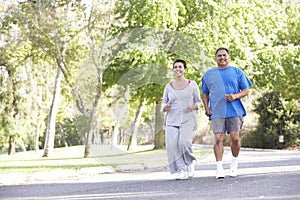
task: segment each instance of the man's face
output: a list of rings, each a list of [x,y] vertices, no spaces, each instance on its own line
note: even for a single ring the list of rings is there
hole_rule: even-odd
[[[228,66],[229,65],[230,57],[226,51],[227,50],[219,50],[217,54],[216,55],[216,61],[218,65],[218,67],[219,67],[223,68]]]

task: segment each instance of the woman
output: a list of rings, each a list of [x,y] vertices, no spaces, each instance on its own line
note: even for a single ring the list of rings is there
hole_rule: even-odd
[[[193,161],[196,160],[192,150],[192,133],[197,129],[196,114],[196,110],[198,110],[201,102],[199,88],[195,81],[192,81],[185,78],[186,66],[186,61],[179,59],[174,61],[173,66],[173,71],[176,78],[165,86],[162,103],[162,109],[166,114],[164,122],[164,127],[166,136],[166,144],[169,166],[170,172],[175,179],[181,179],[192,178],[194,175],[194,168]]]

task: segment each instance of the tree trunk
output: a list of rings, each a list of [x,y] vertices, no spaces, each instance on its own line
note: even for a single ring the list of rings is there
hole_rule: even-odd
[[[92,142],[92,138],[94,130],[96,126],[96,115],[101,98],[102,86],[102,72],[101,68],[98,68],[98,77],[97,92],[91,113],[89,116],[89,120],[88,129],[87,135],[85,139],[85,145],[84,158],[87,158],[90,154],[90,146]]]
[[[90,122],[89,120],[88,131],[85,138],[85,143],[84,158],[90,157],[88,156],[92,153],[90,153],[90,149],[92,137],[93,130],[91,129],[92,125],[91,126],[91,121]]]
[[[163,129],[163,127],[164,115],[162,111],[161,113],[161,105],[157,103],[156,104],[155,127],[154,147],[154,149],[160,149],[165,148],[165,133]]]
[[[105,33],[103,38],[103,42],[100,49],[100,53],[98,54],[99,53],[96,54],[95,44],[93,40],[93,36],[90,35],[90,38],[93,44],[93,50],[92,48],[93,55],[98,55],[98,57],[93,57],[95,68],[96,66],[98,78],[97,88],[97,92],[91,113],[89,116],[89,120],[88,131],[85,139],[85,143],[84,158],[87,158],[90,154],[90,147],[92,139],[93,131],[95,127],[96,119],[96,115],[101,97],[102,87],[103,65],[102,60],[103,62],[103,55],[104,49],[108,35],[110,26],[111,26],[111,22],[113,11],[112,13],[114,2],[115,1],[111,0],[110,9],[111,11],[109,15],[109,20],[107,28],[105,29]]]
[[[129,85],[126,89],[124,97],[124,102],[120,103],[119,101],[116,102],[114,111],[115,117],[115,126],[113,132],[111,146],[112,144],[112,148],[115,145],[117,145],[119,132],[120,130],[121,120],[122,122],[123,117],[126,112],[128,108],[128,103],[130,95],[130,89]],[[123,103],[123,106],[122,104]]]
[[[26,152],[26,148],[24,142],[23,141],[19,144],[20,146],[20,151],[22,152]]]
[[[112,147],[118,144],[118,137],[120,130],[120,124],[119,120],[116,120],[112,135],[111,142],[111,147],[114,148]]]
[[[35,130],[35,140],[34,149],[36,153],[39,149],[39,136],[41,124],[41,120],[39,115],[37,121],[37,122]]]
[[[43,157],[50,157],[53,152],[54,146],[55,132],[55,128],[56,118],[58,110],[58,106],[60,99],[61,83],[63,75],[62,71],[61,70],[59,66],[57,69],[57,74],[55,80],[53,95],[53,97],[49,112],[47,123],[46,135],[46,139],[44,147],[44,153]]]
[[[65,136],[63,128],[62,128],[60,124],[60,132],[59,132],[61,136],[60,139],[60,140],[64,147],[68,147],[68,144],[65,138]]]
[[[99,103],[101,98],[101,90],[99,90],[96,96],[96,97],[92,111],[89,118],[88,130],[87,134],[85,138],[85,143],[84,158],[87,158],[91,154],[90,149],[90,147],[92,143],[92,139],[94,131],[96,124],[96,115],[98,108]]]
[[[15,152],[15,137],[11,135],[9,137],[9,142],[8,155],[13,155]]]
[[[120,129],[120,131],[119,144],[122,145],[123,143],[123,141],[124,129]]]
[[[133,129],[132,133],[130,137],[129,143],[127,149],[128,150],[130,150],[132,146],[136,146],[137,144],[137,136],[138,130],[140,123],[141,118],[143,113],[144,107],[146,102],[145,99],[144,100],[140,106],[139,107],[136,113],[135,119],[133,123]]]
[[[38,113],[37,116],[37,120],[35,130],[35,140],[34,149],[36,153],[39,149],[39,137],[41,129],[42,122],[43,120],[42,118],[40,109],[42,104],[42,90],[39,86],[38,88],[37,86],[38,92],[37,102],[38,108],[36,109]],[[36,105],[35,103],[34,105]]]

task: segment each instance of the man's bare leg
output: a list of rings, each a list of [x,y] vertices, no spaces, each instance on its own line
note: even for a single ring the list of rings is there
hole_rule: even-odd
[[[240,151],[241,145],[240,137],[239,135],[239,131],[233,131],[235,132],[230,132],[231,144],[231,150],[233,157],[238,157]]]
[[[216,170],[216,177],[217,179],[224,178],[225,176],[224,170],[223,167],[222,159],[224,151],[223,140],[224,142],[224,134],[218,133],[214,135],[216,140],[214,147],[214,152],[216,160],[217,169]]]
[[[222,159],[224,151],[223,143],[224,139],[224,134],[218,133],[216,134],[215,135],[215,139],[214,152],[216,160],[217,161],[222,161]]]
[[[231,144],[232,159],[230,165],[230,176],[233,177],[237,176],[238,166],[238,156],[240,151],[241,143],[239,135],[239,131],[233,131],[235,132],[230,132]]]

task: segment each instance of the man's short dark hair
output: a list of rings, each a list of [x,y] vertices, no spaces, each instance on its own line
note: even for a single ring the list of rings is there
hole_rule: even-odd
[[[185,70],[187,68],[186,63],[186,61],[181,59],[176,59],[178,60],[175,60],[173,64],[173,69],[175,64],[175,63],[179,62],[183,64]]]
[[[217,55],[218,51],[223,50],[225,50],[229,56],[230,54],[228,49],[224,47],[221,47],[217,49],[215,53],[215,57]]]

